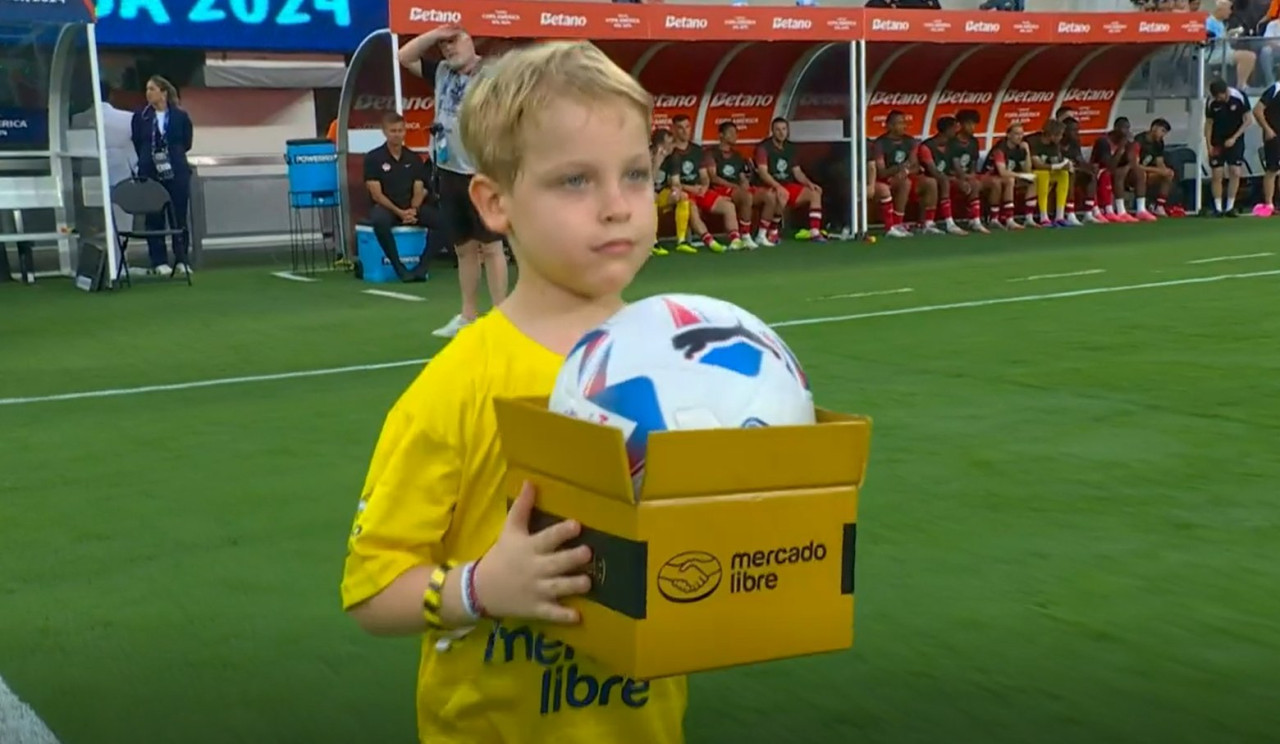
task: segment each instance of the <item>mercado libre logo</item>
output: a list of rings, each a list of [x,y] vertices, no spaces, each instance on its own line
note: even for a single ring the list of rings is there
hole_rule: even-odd
[[[723,577],[723,568],[719,560],[712,554],[702,551],[685,551],[672,557],[659,570],[657,576],[657,584],[660,594],[669,601],[680,604],[694,603],[710,597],[719,587]]]

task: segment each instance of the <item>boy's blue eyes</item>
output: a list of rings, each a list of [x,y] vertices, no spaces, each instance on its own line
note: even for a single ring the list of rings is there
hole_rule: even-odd
[[[560,182],[562,186],[573,188],[577,188],[585,186],[592,180],[585,174],[573,174],[562,178]],[[625,174],[626,180],[647,183],[652,180],[652,173],[650,169],[644,168],[637,168],[629,171]]]

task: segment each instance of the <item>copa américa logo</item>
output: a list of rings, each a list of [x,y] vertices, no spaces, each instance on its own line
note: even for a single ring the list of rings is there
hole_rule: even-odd
[[[584,665],[573,646],[550,638],[528,626],[508,628],[496,622],[488,637],[484,652],[484,663],[496,663],[531,662],[543,667],[539,692],[539,713],[544,716],[557,714],[567,710],[582,709],[594,706],[608,707],[617,705],[633,709],[645,707],[649,700],[650,683],[616,675],[601,677],[590,673],[597,670],[593,665]]]

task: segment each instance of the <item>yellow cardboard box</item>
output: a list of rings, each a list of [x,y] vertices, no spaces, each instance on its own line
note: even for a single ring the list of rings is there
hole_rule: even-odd
[[[569,517],[584,525],[580,541],[593,547],[593,588],[586,597],[569,600],[581,612],[582,624],[546,631],[617,672],[641,680],[848,648],[853,642],[857,502],[869,455],[870,419],[818,410],[818,425],[662,432],[649,437],[644,487],[638,499],[633,492],[622,431],[548,412],[545,399],[502,399],[495,402],[503,449],[510,466],[505,487],[513,495],[527,479],[537,486],[535,529]]]

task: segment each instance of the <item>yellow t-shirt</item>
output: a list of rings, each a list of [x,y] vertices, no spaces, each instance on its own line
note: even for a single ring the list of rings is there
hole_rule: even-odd
[[[529,339],[496,310],[461,332],[421,373],[389,412],[376,446],[349,543],[341,592],[346,609],[377,594],[405,571],[420,564],[478,559],[497,539],[505,520],[508,495],[500,490],[505,470],[492,403],[494,396],[544,396],[550,393],[563,358]],[[433,744],[628,744],[681,744],[687,696],[685,677],[640,682],[617,676],[530,625],[486,623],[439,651],[434,634],[424,635],[417,689],[419,740]]]

